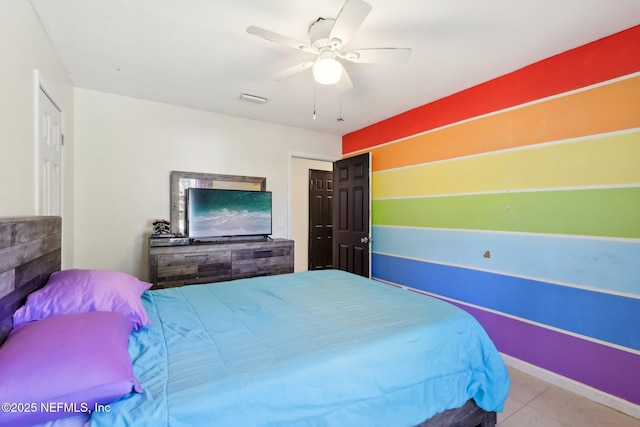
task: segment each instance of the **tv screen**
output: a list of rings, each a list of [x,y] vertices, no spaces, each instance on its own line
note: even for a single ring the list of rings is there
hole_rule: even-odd
[[[188,231],[189,237],[196,239],[201,238],[208,238],[238,236],[256,236],[272,234],[272,193],[265,191],[255,191],[215,189],[189,188],[187,196],[187,209]]]

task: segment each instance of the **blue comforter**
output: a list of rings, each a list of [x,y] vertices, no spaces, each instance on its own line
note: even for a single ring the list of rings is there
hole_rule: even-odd
[[[112,404],[110,412],[92,414],[93,426],[375,426],[412,426],[443,410],[460,406],[471,397],[485,410],[501,411],[508,392],[509,377],[497,350],[475,318],[455,306],[427,296],[339,271],[329,270],[258,278],[145,292],[143,301],[153,324],[131,335],[130,348],[136,374],[145,390],[142,394],[134,393]]]

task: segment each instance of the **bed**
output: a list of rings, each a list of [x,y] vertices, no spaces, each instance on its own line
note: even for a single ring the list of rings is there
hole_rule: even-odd
[[[95,427],[141,425],[190,425],[395,426],[495,426],[497,412],[502,410],[509,386],[508,374],[494,346],[478,323],[467,313],[445,302],[420,294],[339,271],[329,270],[257,278],[144,292],[140,300],[151,323],[130,334],[127,347],[139,388],[134,387],[121,398],[108,404],[108,411],[96,411],[86,423]],[[8,312],[24,303],[24,295],[17,297],[23,285],[16,285],[14,290],[0,299],[4,326]],[[30,293],[42,284],[48,274],[44,271],[26,288]]]

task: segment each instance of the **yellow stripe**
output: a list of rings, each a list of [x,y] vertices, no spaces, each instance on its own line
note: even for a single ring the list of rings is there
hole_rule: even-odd
[[[481,192],[501,190],[512,190],[628,184],[640,182],[640,131],[636,131],[555,144],[548,144],[435,163],[428,163],[420,166],[375,172],[372,176],[372,198],[377,199],[382,198]]]

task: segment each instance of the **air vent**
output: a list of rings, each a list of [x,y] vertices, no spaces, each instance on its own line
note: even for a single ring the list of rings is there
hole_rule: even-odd
[[[240,98],[241,100],[258,104],[263,104],[267,102],[267,98],[259,96],[246,93],[241,93]]]

